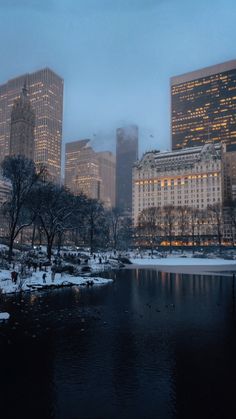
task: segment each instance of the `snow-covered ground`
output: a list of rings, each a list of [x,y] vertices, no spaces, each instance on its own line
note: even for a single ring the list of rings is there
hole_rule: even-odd
[[[79,253],[73,251],[74,257],[72,264],[77,269],[78,266],[78,276],[74,276],[67,273],[62,274],[56,273],[54,281],[52,281],[51,268],[47,266],[46,279],[46,283],[44,283],[43,278],[44,271],[32,272],[33,268],[31,266],[31,272],[26,279],[21,279],[19,274],[17,284],[14,284],[11,279],[11,273],[13,269],[9,270],[5,269],[0,269],[0,292],[5,294],[23,291],[31,291],[45,287],[77,285],[85,284],[89,281],[93,281],[93,285],[107,284],[111,279],[98,278],[91,278],[88,272],[88,276],[79,276],[79,268],[88,267],[92,273],[101,272],[116,268],[119,268],[119,262],[113,258],[119,257],[119,252],[96,253],[96,257],[91,257],[88,252],[83,252],[83,257],[80,256],[80,267],[78,264]],[[125,265],[125,268],[154,268],[162,271],[169,272],[197,274],[197,273],[235,271],[236,273],[236,260],[227,260],[214,256],[212,258],[191,257],[194,256],[190,253],[176,255],[176,254],[169,255],[165,254],[153,255],[149,252],[140,252],[135,251],[120,255],[127,258],[133,263],[130,265]],[[20,272],[21,263],[20,258],[15,264],[15,270]],[[6,249],[6,246],[0,245],[0,248]],[[63,258],[62,264],[67,264]]]
[[[12,293],[16,292],[25,291],[34,291],[38,289],[41,289],[46,286],[50,287],[57,286],[61,286],[78,285],[87,284],[87,281],[91,282],[92,281],[94,285],[99,285],[106,284],[113,281],[112,279],[108,279],[97,277],[88,277],[74,276],[66,274],[61,275],[57,273],[53,282],[51,276],[51,271],[47,272],[46,283],[43,282],[43,271],[38,271],[33,273],[29,278],[23,279],[18,278],[17,284],[14,284],[11,279],[11,271],[7,270],[0,270],[0,288],[4,294]]]
[[[203,258],[199,258],[185,257],[187,258],[179,257],[169,257],[165,258],[131,258],[131,261],[133,264],[144,265],[172,266],[200,266],[198,265],[205,266],[216,266],[235,265],[236,268],[236,261],[232,260],[233,261],[226,260],[219,258],[209,259]]]
[[[226,260],[219,258],[210,259],[204,258],[182,257],[172,257],[170,256],[165,258],[131,258],[132,266],[138,268],[155,268],[161,271],[166,272],[179,273],[196,274],[217,273],[229,271],[236,271],[236,260]]]
[[[8,312],[0,312],[0,322],[3,321],[4,321],[8,320],[10,316]]]

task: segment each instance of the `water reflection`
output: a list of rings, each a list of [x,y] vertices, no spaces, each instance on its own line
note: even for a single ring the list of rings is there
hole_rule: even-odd
[[[229,277],[178,274],[158,272],[154,270],[128,270],[114,273],[114,283],[104,287],[85,289],[74,288],[41,293],[20,297],[9,298],[2,303],[2,309],[12,314],[10,322],[1,328],[0,354],[1,358],[1,405],[6,418],[10,417],[71,419],[96,418],[112,419],[121,418],[161,419],[178,418],[235,418],[234,393],[236,372],[235,299],[235,287],[233,279]]]

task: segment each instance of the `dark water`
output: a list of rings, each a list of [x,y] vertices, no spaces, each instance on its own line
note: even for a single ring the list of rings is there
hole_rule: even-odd
[[[151,270],[128,270],[114,273],[115,283],[106,286],[93,288],[73,288],[8,298],[1,302],[1,309],[11,312],[11,319],[8,324],[0,327],[0,419],[12,418],[99,419],[117,419],[136,418],[149,419],[236,418],[236,323],[234,287],[232,277],[193,276],[158,273]]]

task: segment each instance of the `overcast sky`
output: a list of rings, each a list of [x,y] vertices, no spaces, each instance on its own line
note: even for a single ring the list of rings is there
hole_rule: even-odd
[[[91,138],[96,149],[114,149],[115,141],[115,128],[124,124],[135,123],[140,127],[140,152],[155,148],[164,149],[170,148],[170,104],[169,77],[236,58],[236,0],[32,0],[0,0],[0,35],[1,39],[0,54],[1,60],[0,83],[4,83],[10,78],[48,66],[65,79],[63,134],[64,142],[85,138]]]

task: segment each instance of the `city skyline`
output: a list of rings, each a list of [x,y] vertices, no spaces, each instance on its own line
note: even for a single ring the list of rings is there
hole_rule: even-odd
[[[0,86],[0,163],[5,156],[9,154],[10,147],[11,115],[14,103],[20,97],[23,86],[27,87],[27,93],[29,102],[35,114],[34,145],[34,159],[36,166],[45,165],[49,176],[52,180],[60,183],[61,179],[62,135],[63,103],[63,80],[49,68],[44,68],[32,73],[19,74],[14,78],[9,80]],[[14,139],[19,141],[19,135],[15,132]],[[21,149],[14,146],[15,152]],[[20,125],[15,129],[18,131]]]
[[[133,419],[230,419],[236,416],[235,394],[236,300],[236,6],[236,0],[0,0],[1,71],[0,76],[0,301],[1,419]]]
[[[170,92],[169,81],[170,77],[233,59],[235,59],[234,37],[235,5],[232,0],[202,1],[189,4],[186,0],[178,2],[168,1],[128,1],[118,0],[114,3],[104,0],[97,2],[92,0],[82,1],[35,1],[25,0],[19,4],[14,1],[2,1],[0,7],[3,22],[1,36],[8,40],[8,48],[2,48],[1,84],[10,78],[48,66],[65,80],[64,123],[63,142],[80,138],[92,138],[93,146],[100,150],[109,149],[115,151],[115,131],[118,126],[133,124],[139,125],[141,153],[154,148],[170,149]]]

